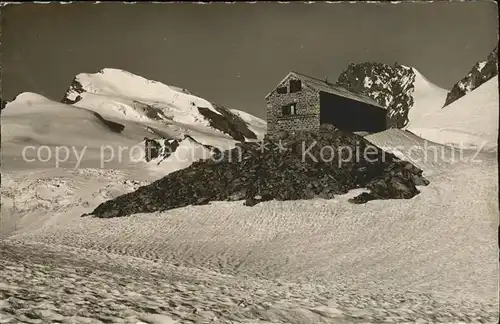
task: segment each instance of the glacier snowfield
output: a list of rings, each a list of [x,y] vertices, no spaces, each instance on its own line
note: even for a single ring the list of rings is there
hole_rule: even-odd
[[[107,144],[130,147],[141,144],[152,128],[168,135],[188,134],[201,144],[232,148],[237,141],[210,127],[190,108],[192,100],[208,104],[181,89],[159,84],[111,69],[100,75],[81,74],[80,79],[87,92],[67,94],[74,97],[82,94],[81,104],[61,104],[35,94],[22,94],[2,111],[2,170],[0,236],[0,323],[128,323],[132,324],[207,323],[498,323],[498,169],[496,152],[477,153],[473,145],[486,141],[491,149],[494,130],[498,131],[498,93],[493,90],[496,78],[443,109],[428,109],[420,114],[414,112],[408,131],[393,129],[365,137],[371,142],[422,168],[430,183],[413,199],[374,201],[361,205],[350,204],[347,200],[360,192],[356,190],[334,199],[284,202],[272,201],[249,207],[240,202],[217,202],[156,213],[109,219],[81,217],[102,202],[133,190],[193,162],[170,161],[157,165],[128,160],[109,162],[103,169],[99,162],[100,146]],[[88,149],[76,169],[76,156],[57,168],[51,163],[22,161],[21,150],[27,145],[47,145],[53,150],[59,145]],[[159,106],[177,117],[165,125],[138,114],[134,101],[158,102],[164,92],[172,94],[172,100]],[[421,78],[416,96],[422,96],[421,105],[442,100],[443,92]],[[265,133],[265,121],[243,112],[234,110],[259,137]],[[461,161],[453,161],[459,149],[444,145],[457,138],[460,133],[471,145]],[[120,134],[106,128],[95,116],[95,112],[126,127]],[[429,139],[441,152],[429,160],[422,153],[426,144]],[[473,103],[482,107],[481,118],[470,119],[475,109],[467,110]],[[197,145],[186,145],[187,152]]]

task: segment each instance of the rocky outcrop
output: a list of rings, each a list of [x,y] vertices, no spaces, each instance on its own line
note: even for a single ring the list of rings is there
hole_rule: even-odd
[[[248,128],[248,124],[240,117],[224,107],[216,104],[214,104],[214,108],[220,113],[220,115],[215,113],[211,110],[207,108],[202,107],[198,107],[199,112],[209,121],[210,126],[224,133],[229,135],[233,138],[240,141],[244,141],[247,139],[257,139],[257,135]]]
[[[94,111],[94,116],[102,122],[107,128],[113,132],[117,133],[121,133],[125,128],[126,127],[122,124],[103,118],[99,113],[95,112]]]
[[[152,139],[145,137],[144,139],[145,153],[145,158],[144,156],[146,162],[153,162],[159,165],[173,154],[176,153],[179,147],[183,142],[188,141],[190,145],[192,145],[194,149],[205,149],[209,152],[208,156],[212,156],[216,154],[220,154],[220,150],[215,147],[209,145],[203,144],[195,140],[192,136],[185,135],[181,138],[152,138]]]
[[[422,171],[410,163],[398,160],[394,155],[383,151],[360,136],[343,132],[324,126],[320,132],[301,132],[294,134],[284,133],[272,138],[266,138],[260,143],[245,142],[239,143],[235,149],[215,154],[212,159],[195,162],[189,167],[170,174],[159,180],[130,193],[101,204],[90,214],[100,218],[119,217],[137,213],[161,211],[192,205],[206,204],[211,201],[244,200],[248,207],[263,201],[276,200],[282,201],[321,198],[330,199],[339,194],[344,194],[355,188],[367,188],[370,192],[354,198],[351,202],[360,203],[375,199],[408,199],[419,193],[416,185],[425,185],[429,183],[422,175]]]
[[[145,157],[146,163],[156,159],[160,158],[164,159],[169,157],[175,150],[178,146],[178,141],[174,139],[151,139],[147,138],[144,138],[145,148]]]
[[[4,100],[0,97],[0,109],[4,109],[6,106],[8,102]]]
[[[443,107],[445,107],[460,98],[464,96],[471,91],[475,89],[498,74],[498,47],[496,47],[488,56],[486,60],[478,62],[473,66],[471,70],[467,75],[454,85],[451,91],[447,95],[445,103]]]
[[[81,94],[85,92],[85,90],[81,84],[76,77],[72,80],[72,81],[61,102],[67,104],[74,104],[81,100],[83,98],[78,94]]]
[[[414,89],[415,73],[412,68],[400,65],[396,63],[392,66],[381,63],[366,62],[357,64],[351,63],[345,71],[341,73],[335,85],[341,86],[352,92],[363,94],[375,100],[382,106],[387,108],[387,128],[402,128],[408,124],[408,113],[414,102],[412,95]]]

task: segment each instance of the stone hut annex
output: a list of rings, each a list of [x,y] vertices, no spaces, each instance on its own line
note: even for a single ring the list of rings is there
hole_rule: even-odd
[[[343,88],[313,77],[292,71],[283,79],[273,91],[266,96],[268,133],[270,135],[285,131],[297,131],[301,130],[312,131],[319,130],[321,124],[330,124],[341,130],[352,132],[367,132],[372,133],[386,130],[386,109],[378,104],[375,100],[368,97],[350,92]]]

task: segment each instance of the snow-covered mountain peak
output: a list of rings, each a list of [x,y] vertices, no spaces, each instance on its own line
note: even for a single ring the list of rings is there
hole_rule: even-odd
[[[100,95],[122,97],[133,99],[143,100],[151,102],[164,102],[170,97],[179,96],[179,93],[191,96],[195,103],[200,105],[211,106],[209,102],[201,98],[191,95],[187,90],[176,87],[172,87],[155,80],[150,80],[143,77],[124,70],[112,68],[105,68],[96,73],[80,73],[74,79],[63,100],[69,103],[74,103],[78,101],[78,96],[83,93],[90,93]]]
[[[158,81],[151,80],[124,70],[111,68],[105,68],[96,73],[80,73],[73,80],[62,101],[63,103],[72,104],[95,111],[106,117],[145,122],[158,122],[177,125],[183,128],[195,128],[210,132],[222,133],[236,140],[255,139],[264,135],[255,133],[251,130],[252,126],[243,118],[222,106],[195,95],[185,89],[164,84]]]
[[[17,95],[13,100],[9,102],[5,102],[5,105],[2,109],[2,116],[17,114],[29,113],[40,110],[41,111],[45,111],[47,106],[63,106],[63,105],[48,98],[42,95],[36,93],[30,92],[24,92]]]
[[[22,104],[23,105],[27,104],[44,103],[51,102],[51,100],[42,95],[36,93],[28,92],[23,92],[16,96],[13,101],[9,102],[7,106],[13,106]]]
[[[414,81],[415,92],[416,91],[422,90],[437,89],[446,91],[446,89],[444,89],[438,86],[425,77],[422,73],[417,70],[416,68],[412,67],[411,69],[415,76]]]
[[[419,118],[420,115],[428,113],[428,111],[441,106],[446,95],[446,90],[435,85],[426,78],[415,68],[398,64],[390,65],[382,63],[366,62],[357,64],[351,63],[345,71],[341,73],[337,81],[337,85],[340,85],[353,92],[366,95],[374,99],[381,105],[387,108],[387,124],[389,128],[405,128],[413,118]]]

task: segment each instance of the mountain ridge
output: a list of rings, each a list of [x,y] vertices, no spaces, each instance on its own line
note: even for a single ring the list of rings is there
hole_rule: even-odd
[[[447,95],[443,108],[449,105],[467,94],[480,86],[498,74],[498,47],[496,47],[489,54],[485,60],[477,62],[466,75],[455,84]]]
[[[103,113],[109,114],[113,113],[118,117],[158,121],[167,123],[174,122],[186,125],[195,125],[216,130],[238,141],[251,140],[257,139],[258,135],[251,130],[248,123],[230,110],[219,104],[195,95],[186,89],[167,85],[157,81],[147,79],[143,77],[121,69],[105,68],[96,73],[81,73],[74,77],[60,102],[98,110]]]

